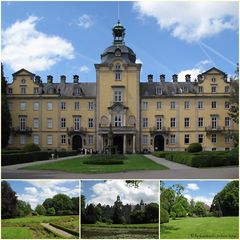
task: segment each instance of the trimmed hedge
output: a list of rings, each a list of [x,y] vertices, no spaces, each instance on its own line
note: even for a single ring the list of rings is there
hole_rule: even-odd
[[[151,154],[154,156],[162,158],[166,158],[166,155],[170,152],[160,151],[155,151]]]
[[[79,232],[74,231],[74,230],[69,229],[65,227],[54,223],[50,223],[51,226],[52,224],[52,226],[62,230],[71,234],[75,236],[79,236]]]
[[[124,162],[123,160],[127,158],[123,155],[117,155],[119,154],[108,155],[102,154],[100,155],[96,155],[88,156],[90,157],[82,162],[85,164],[103,165],[108,165],[123,164]]]
[[[20,153],[24,153],[24,151],[22,150],[3,150],[2,149],[1,154],[7,154]]]
[[[37,152],[41,151],[40,147],[37,145],[33,143],[28,144],[24,145],[23,150],[25,152]]]
[[[199,143],[192,143],[188,146],[187,150],[189,153],[200,152],[202,151],[202,145]]]
[[[77,155],[77,150],[72,150],[74,151],[61,151],[57,152],[58,157],[65,157]]]

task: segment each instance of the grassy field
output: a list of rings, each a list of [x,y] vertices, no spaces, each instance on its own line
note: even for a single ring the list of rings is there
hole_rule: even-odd
[[[132,154],[134,155],[126,155],[126,159],[124,160],[124,164],[116,165],[100,165],[84,164],[83,161],[89,158],[89,156],[71,159],[65,160],[58,162],[34,165],[32,166],[26,167],[23,169],[40,170],[56,170],[68,172],[79,173],[100,173],[121,172],[125,171],[144,170],[163,170],[168,169],[168,168],[162,165],[156,163],[147,158],[142,155]]]
[[[213,239],[211,238],[220,239],[231,239],[235,238],[238,239],[239,233],[238,226],[239,222],[238,217],[223,217],[219,218],[213,217],[206,217],[202,218],[181,218],[174,220],[172,220],[168,223],[161,224],[160,233],[161,239],[165,238],[172,239],[200,239],[198,238],[207,239]]]
[[[60,225],[64,226],[72,230],[80,232],[79,231],[79,217],[77,216],[34,216],[30,217],[27,217],[10,219],[6,219],[2,220],[2,232],[2,239],[30,239],[39,238],[43,239],[58,238],[57,236],[50,232],[45,230],[40,224],[41,223],[56,223]]]
[[[110,224],[112,225],[100,223],[102,224],[83,224],[81,227],[81,238],[91,239],[144,239],[142,238],[149,239],[158,239],[159,237],[159,227],[158,223],[154,224],[123,224],[125,225],[119,224]]]

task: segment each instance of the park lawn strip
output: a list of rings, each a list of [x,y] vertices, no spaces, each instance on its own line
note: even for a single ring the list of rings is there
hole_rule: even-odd
[[[126,155],[126,159],[124,160],[124,164],[118,165],[92,165],[84,164],[83,161],[90,157],[88,156],[84,157],[65,160],[57,162],[29,166],[22,169],[35,170],[55,170],[67,172],[80,173],[101,173],[122,172],[126,171],[147,170],[164,170],[168,169],[168,168],[162,165],[158,164],[151,160],[143,156],[143,155],[134,154],[132,155]]]
[[[142,229],[146,228],[150,229],[151,228],[159,228],[159,224],[157,223],[152,223],[136,224],[110,224],[99,222],[95,223],[97,224],[82,224],[82,226],[88,227],[92,228],[91,227],[95,228],[93,227],[108,228],[142,228]]]
[[[32,232],[29,227],[2,227],[1,232],[1,238],[4,239],[29,239],[33,238],[33,236]]]
[[[238,217],[212,217],[192,218],[179,218],[175,220],[171,220],[167,223],[161,224],[160,231],[161,239],[192,239],[196,238],[209,239],[215,238],[216,239],[234,239],[234,238],[238,239],[239,233],[238,226],[239,228],[239,221]]]

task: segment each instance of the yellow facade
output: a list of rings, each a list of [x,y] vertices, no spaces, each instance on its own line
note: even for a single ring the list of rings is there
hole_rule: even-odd
[[[13,82],[8,85],[8,99],[12,120],[12,131],[8,147],[15,148],[20,148],[25,144],[34,142],[44,150],[63,149],[69,150],[76,149],[89,149],[104,152],[109,144],[109,133],[111,127],[113,135],[113,145],[118,146],[118,151],[125,153],[160,150],[184,151],[190,143],[200,142],[205,150],[222,150],[233,148],[233,141],[227,137],[227,133],[238,130],[238,126],[229,118],[228,113],[231,84],[224,73],[215,67],[199,75],[197,80],[192,81],[187,74],[185,82],[179,82],[174,74],[172,83],[165,81],[165,76],[161,75],[160,79],[153,81],[153,75],[148,75],[148,82],[140,82],[140,76],[141,64],[136,63],[136,54],[124,44],[124,28],[119,22],[113,29],[114,40],[113,45],[106,49],[101,56],[101,63],[95,64],[96,74],[96,83],[87,83],[79,82],[78,76],[74,75],[73,82],[66,82],[66,77],[61,75],[60,82],[53,82],[52,76],[48,76],[47,83],[43,83],[39,77],[24,69],[13,74]]]

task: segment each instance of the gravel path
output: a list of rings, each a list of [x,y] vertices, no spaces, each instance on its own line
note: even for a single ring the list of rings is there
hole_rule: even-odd
[[[41,223],[42,226],[47,229],[54,233],[59,234],[56,236],[60,236],[59,235],[65,238],[76,238],[71,234],[69,233],[57,228],[53,226],[48,223]]]

